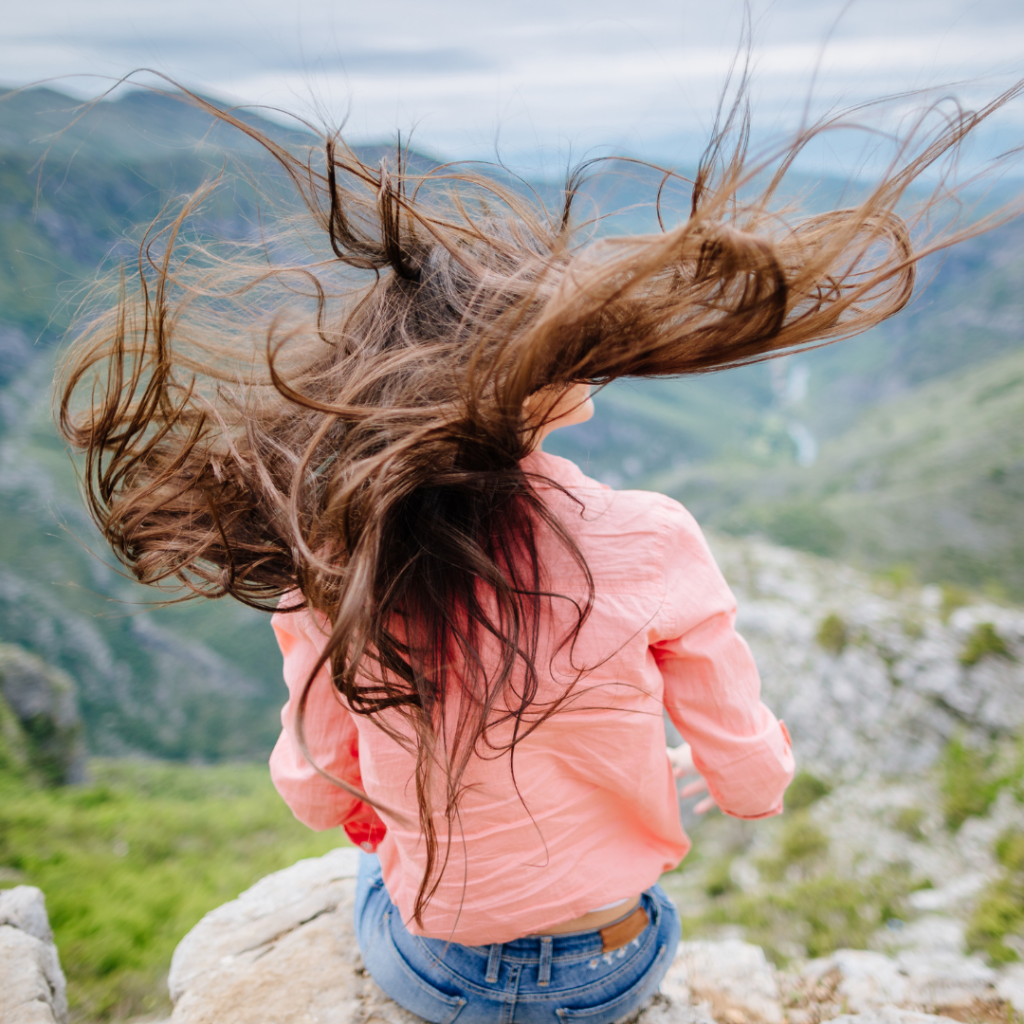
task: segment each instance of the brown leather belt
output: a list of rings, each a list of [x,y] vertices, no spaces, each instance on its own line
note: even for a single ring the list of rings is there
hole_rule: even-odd
[[[648,925],[650,921],[649,916],[643,906],[639,905],[629,915],[599,930],[602,940],[603,952],[607,953],[618,949],[626,945],[640,935]]]

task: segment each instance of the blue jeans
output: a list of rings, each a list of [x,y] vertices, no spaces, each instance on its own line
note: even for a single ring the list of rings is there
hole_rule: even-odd
[[[651,923],[629,944],[605,955],[599,931],[520,939],[490,946],[468,946],[409,934],[384,885],[378,858],[362,852],[355,901],[356,936],[366,969],[384,992],[397,1003],[431,1024],[549,1024],[566,1024],[572,1020],[588,1024],[609,1024],[636,1011],[657,989],[674,956],[681,935],[677,909],[658,885],[646,891],[640,899]]]

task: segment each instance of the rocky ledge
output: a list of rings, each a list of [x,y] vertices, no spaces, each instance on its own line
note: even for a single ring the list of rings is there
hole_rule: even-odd
[[[363,970],[354,936],[352,917],[357,854],[352,849],[340,849],[268,876],[234,900],[212,911],[185,937],[175,952],[169,978],[174,1024],[412,1024],[417,1020],[385,997]],[[860,950],[839,950],[826,958],[798,963],[783,971],[775,970],[760,947],[736,940],[684,942],[658,996],[639,1015],[634,1024],[819,1024],[828,1020],[850,1024],[935,1024],[936,1020],[1001,1023],[1024,1011],[1024,967],[1014,966],[997,972],[978,959],[950,952],[938,958],[907,954],[896,957]]]
[[[25,886],[0,891],[0,1023],[5,1024],[65,1024],[68,1010],[65,979],[61,969],[46,911],[43,893],[37,888]]]

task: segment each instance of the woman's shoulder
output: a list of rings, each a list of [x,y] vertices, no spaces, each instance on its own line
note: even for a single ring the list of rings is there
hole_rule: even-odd
[[[668,559],[703,557],[707,547],[699,526],[692,515],[679,501],[658,492],[642,490],[617,490],[589,477],[571,461],[542,452],[534,452],[525,467],[534,484],[585,548],[599,548],[601,559],[633,559],[634,571],[641,568],[640,563],[650,563],[649,567],[660,577]]]
[[[522,465],[533,485],[540,490],[567,492],[588,507],[607,509],[608,514],[625,516],[646,515],[652,518],[652,525],[672,529],[691,527],[699,530],[693,517],[679,501],[657,491],[625,489],[620,490],[587,476],[581,468],[568,459],[541,451],[535,451],[524,459]]]

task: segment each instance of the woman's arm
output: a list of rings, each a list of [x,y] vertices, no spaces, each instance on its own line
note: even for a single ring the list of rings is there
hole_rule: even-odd
[[[366,849],[375,849],[387,830],[372,807],[321,775],[303,754],[299,746],[296,728],[296,712],[301,693],[326,640],[307,611],[274,614],[272,624],[284,661],[284,678],[289,690],[289,699],[281,711],[282,732],[270,758],[271,777],[277,790],[299,820],[317,830],[342,826],[352,841]],[[363,790],[359,765],[358,733],[352,714],[341,702],[331,682],[329,668],[325,665],[318,672],[311,686],[304,714],[305,739],[311,756],[318,766],[357,789]]]
[[[665,557],[666,598],[664,636],[651,646],[665,682],[664,703],[671,719],[690,746],[693,764],[707,784],[710,795],[723,811],[735,817],[756,818],[780,813],[784,791],[793,777],[794,760],[787,730],[760,700],[760,679],[750,650],[734,628],[736,603],[694,519],[674,501],[668,511],[670,519]]]

